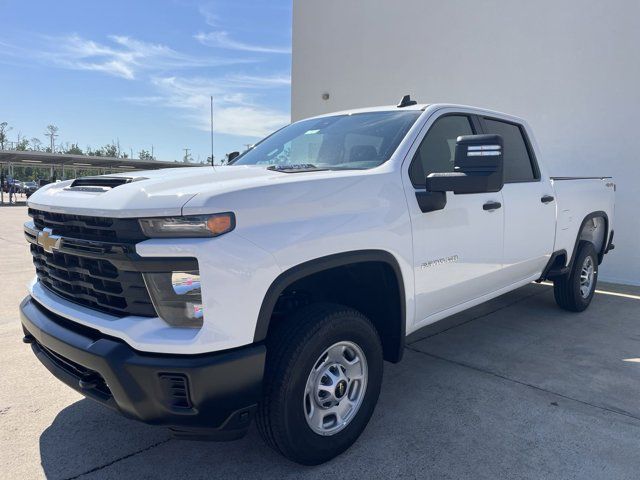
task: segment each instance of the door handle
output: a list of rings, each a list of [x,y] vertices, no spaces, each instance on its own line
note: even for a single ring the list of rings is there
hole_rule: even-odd
[[[541,202],[546,204],[554,201],[554,197],[550,195],[545,195],[541,197]]]
[[[501,208],[501,206],[502,206],[500,202],[491,201],[486,203],[483,206],[483,210],[488,211],[492,211]]]

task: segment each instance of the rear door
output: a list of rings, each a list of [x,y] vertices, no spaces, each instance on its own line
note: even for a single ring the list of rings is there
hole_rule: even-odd
[[[519,124],[491,117],[479,117],[483,133],[501,135],[504,143],[504,167],[505,183],[502,191],[504,202],[504,276],[506,284],[516,283],[540,274],[544,268],[552,252],[555,234],[556,204],[552,187],[548,178],[542,174],[536,160],[534,151],[524,126]]]
[[[405,187],[411,218],[413,233],[416,324],[426,324],[441,318],[438,314],[464,303],[490,293],[500,288],[498,277],[501,269],[503,241],[503,208],[487,210],[485,204],[502,203],[502,192],[458,195],[446,192],[447,202],[443,210],[423,212],[418,205],[416,194],[425,190],[425,178],[431,172],[452,172],[456,140],[458,136],[478,133],[477,119],[471,114],[452,112],[440,116],[426,126],[427,132],[415,148],[408,170],[404,175]]]

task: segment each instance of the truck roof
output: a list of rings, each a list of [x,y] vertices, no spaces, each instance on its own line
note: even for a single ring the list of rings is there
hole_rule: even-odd
[[[483,115],[492,116],[510,121],[526,124],[524,119],[511,114],[494,110],[467,105],[451,103],[420,103],[400,108],[396,105],[388,105],[351,109],[331,112],[307,118],[311,119],[337,115],[347,115],[372,112],[395,111],[425,111],[429,106],[437,109],[446,108],[454,108],[476,114]]]
[[[388,111],[421,111],[425,110],[430,104],[417,104],[412,106],[401,107],[401,108],[396,105],[392,105],[369,107],[336,111],[311,117],[308,118],[319,118],[336,115],[348,115],[353,114],[373,112]]]

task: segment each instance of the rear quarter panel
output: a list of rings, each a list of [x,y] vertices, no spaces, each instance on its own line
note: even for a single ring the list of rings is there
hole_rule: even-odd
[[[605,245],[611,231],[614,227],[614,181],[610,178],[585,178],[571,179],[552,177],[552,183],[556,194],[557,206],[557,221],[555,251],[566,250],[568,260],[573,256],[577,238],[584,220],[593,213],[604,212],[607,223],[607,230],[605,240]]]

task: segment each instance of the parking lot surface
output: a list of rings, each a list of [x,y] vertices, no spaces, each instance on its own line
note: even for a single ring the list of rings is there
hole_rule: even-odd
[[[69,389],[50,375],[22,342],[17,309],[33,271],[20,225],[27,219],[25,207],[0,207],[0,465],[0,477],[10,479],[51,478],[55,479],[178,478],[316,478],[320,479],[379,478],[557,479],[562,478],[588,479],[639,478],[640,463],[640,288],[601,284],[589,310],[581,314],[571,314],[556,307],[551,286],[533,284],[441,322],[412,336],[402,364],[386,364],[381,399],[369,425],[356,445],[335,460],[317,467],[301,467],[282,458],[265,447],[254,428],[244,440],[228,443],[197,442],[171,439],[165,430],[127,420]]]

